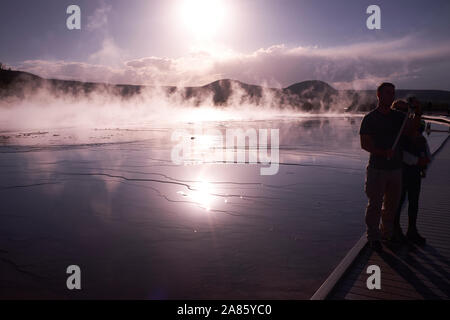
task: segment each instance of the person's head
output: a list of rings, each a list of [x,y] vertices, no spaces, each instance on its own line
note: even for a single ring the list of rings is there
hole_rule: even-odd
[[[379,103],[380,106],[386,107],[390,107],[394,101],[395,97],[395,86],[391,83],[385,82],[381,84],[380,84],[377,89],[377,96]]]
[[[407,112],[408,110],[408,103],[406,101],[399,99],[398,99],[394,101],[391,106],[392,109],[404,112]]]

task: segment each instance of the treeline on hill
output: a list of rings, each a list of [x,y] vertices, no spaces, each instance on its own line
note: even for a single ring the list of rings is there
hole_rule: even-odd
[[[240,104],[245,102],[257,105],[270,103],[272,107],[284,108],[288,106],[304,111],[320,112],[330,110],[352,112],[365,112],[373,108],[376,103],[376,90],[337,90],[325,82],[316,80],[299,82],[283,89],[271,88],[248,84],[236,80],[222,79],[203,86],[193,87],[185,87],[165,86],[160,88],[168,97],[176,93],[184,99],[189,99],[195,105],[200,105],[208,95],[212,95],[215,106],[224,107],[230,104]],[[97,91],[117,96],[126,99],[142,93],[151,86],[113,84],[86,82],[67,80],[45,79],[33,74],[20,71],[6,70],[0,65],[0,98],[13,97],[23,98],[36,93],[43,88],[47,88],[54,96],[73,95],[81,95],[86,96]],[[450,113],[450,92],[438,90],[397,90],[397,98],[404,99],[410,96],[416,96],[422,103],[426,112]],[[239,94],[233,94],[237,89]]]

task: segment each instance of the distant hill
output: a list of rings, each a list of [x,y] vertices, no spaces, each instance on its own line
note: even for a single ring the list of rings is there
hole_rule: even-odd
[[[40,77],[30,73],[19,71],[4,70],[0,70],[0,93],[6,94],[11,93],[12,89],[16,89],[20,86],[33,86],[38,87],[42,84],[44,80]]]
[[[332,106],[333,102],[338,95],[338,91],[325,82],[317,80],[310,80],[297,83],[283,89],[283,93],[288,96],[293,97],[298,97],[302,103],[304,110],[313,110],[317,108],[317,105],[320,105],[321,109],[328,110]]]
[[[169,96],[176,93],[180,94],[184,99],[188,99],[196,105],[200,105],[207,97],[211,96],[214,104],[219,107],[224,107],[230,104],[250,103],[257,105],[264,103],[270,103],[281,108],[288,106],[305,111],[325,111],[333,108],[339,111],[359,112],[372,109],[376,103],[376,90],[337,90],[325,82],[316,80],[303,81],[282,89],[274,88],[268,88],[256,85],[247,84],[237,80],[229,79],[221,79],[203,86],[191,87],[183,87],[165,86],[160,88]],[[47,88],[57,95],[88,95],[96,90],[127,98],[141,93],[150,86],[120,84],[116,85],[111,84],[52,79],[45,79],[30,73],[20,71],[0,70],[0,98],[14,96],[22,98],[35,92],[41,88]],[[397,90],[397,97],[402,99],[411,96],[416,96],[429,109],[449,110],[450,102],[450,92],[437,90]]]
[[[227,79],[221,79],[200,87],[194,87],[176,88],[182,91],[185,98],[189,99],[193,99],[199,103],[208,95],[212,95],[213,101],[216,106],[223,106],[230,102],[229,100],[235,92],[235,90],[239,90],[239,93],[234,96],[239,98],[239,101],[234,101],[237,103],[247,102],[257,104],[261,102],[264,88],[260,86],[247,84],[237,80]],[[272,91],[277,89],[268,89]]]
[[[282,90],[289,93],[300,95],[305,97],[314,98],[316,93],[320,92],[324,95],[332,95],[337,93],[337,90],[332,87],[327,83],[322,81],[316,80],[310,80],[296,83]]]

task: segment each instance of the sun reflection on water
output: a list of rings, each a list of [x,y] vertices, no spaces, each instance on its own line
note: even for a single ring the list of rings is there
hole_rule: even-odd
[[[211,184],[205,180],[201,180],[201,181],[193,185],[191,190],[188,192],[178,191],[177,193],[182,195],[191,199],[191,201],[197,204],[202,208],[203,208],[207,211],[211,211],[211,205],[213,201],[213,196],[211,192]]]

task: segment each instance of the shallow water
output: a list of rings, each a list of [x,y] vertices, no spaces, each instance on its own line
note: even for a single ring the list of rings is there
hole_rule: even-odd
[[[364,232],[363,218],[366,199],[363,189],[364,175],[368,154],[360,149],[358,134],[361,116],[341,117],[336,116],[281,119],[260,121],[186,123],[175,126],[160,126],[154,123],[117,128],[98,128],[84,129],[70,128],[0,133],[0,264],[1,268],[0,297],[11,297],[191,299],[198,298],[254,299],[307,299],[313,294]],[[264,176],[260,174],[261,164],[243,164],[220,161],[215,152],[219,149],[226,154],[234,154],[237,150],[224,147],[216,148],[219,135],[203,135],[209,128],[223,133],[229,128],[256,129],[279,129],[280,145],[279,171],[276,175]],[[186,131],[193,145],[190,162],[183,165],[174,164],[170,156],[176,143],[170,139],[176,129]],[[73,264],[80,265],[82,272],[82,291],[73,292],[66,289],[66,267]],[[428,140],[435,149],[447,134],[432,133]]]

